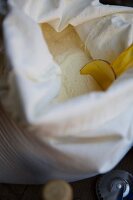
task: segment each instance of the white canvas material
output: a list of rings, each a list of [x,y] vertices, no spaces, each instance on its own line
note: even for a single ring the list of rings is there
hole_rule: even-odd
[[[132,106],[133,102],[133,69],[128,70],[111,85],[107,91],[103,92],[98,89],[67,100],[59,102],[58,99],[62,84],[62,71],[60,65],[59,57],[54,57],[47,40],[41,30],[39,23],[47,23],[53,27],[55,32],[61,32],[65,30],[68,25],[72,25],[82,42],[85,48],[90,54],[87,59],[104,59],[108,61],[112,61],[125,49],[133,43],[133,8],[116,6],[102,5],[96,0],[40,0],[36,1],[32,0],[10,0],[8,3],[10,10],[3,23],[4,37],[6,50],[11,66],[7,84],[9,89],[1,98],[2,103],[11,115],[20,120],[26,122],[28,129],[28,134],[20,134],[14,131],[12,142],[9,147],[15,154],[6,153],[4,161],[1,159],[4,167],[8,165],[7,160],[12,160],[13,164],[11,164],[14,173],[17,168],[17,176],[8,169],[0,175],[0,181],[18,183],[42,183],[47,180],[53,178],[62,178],[70,181],[93,176],[97,174],[106,172],[110,170],[118,163],[131,147],[133,142],[133,110]],[[4,152],[10,151],[5,147]],[[80,57],[82,53],[78,50]],[[71,55],[75,54],[72,50]],[[10,139],[6,136],[9,143]],[[94,80],[91,82],[94,86]]]

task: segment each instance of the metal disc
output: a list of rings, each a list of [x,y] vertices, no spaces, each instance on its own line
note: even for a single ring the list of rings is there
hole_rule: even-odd
[[[110,172],[102,176],[98,181],[96,187],[96,192],[99,200],[118,200],[118,199],[129,200],[133,199],[133,176],[129,173],[125,171],[120,170],[116,170],[111,172]]]

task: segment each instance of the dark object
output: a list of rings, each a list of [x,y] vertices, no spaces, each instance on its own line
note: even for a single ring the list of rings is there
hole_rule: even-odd
[[[6,16],[4,15],[6,15],[8,11],[7,0],[0,0],[0,15]]]
[[[116,170],[111,172],[110,172],[102,176],[97,183],[96,190],[97,195],[99,200],[132,200],[133,198],[133,176],[129,173],[125,171],[120,170]]]
[[[133,0],[100,0],[100,3],[112,5],[116,5],[123,6],[133,7]]]

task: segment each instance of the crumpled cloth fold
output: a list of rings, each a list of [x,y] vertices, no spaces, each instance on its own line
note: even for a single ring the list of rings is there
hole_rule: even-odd
[[[21,183],[42,183],[48,179],[57,178],[62,178],[70,181],[93,176],[97,174],[106,172],[113,168],[127,152],[133,144],[133,131],[132,122],[133,111],[132,107],[133,101],[133,69],[129,70],[116,80],[106,92],[95,92],[78,97],[57,105],[52,103],[54,98],[58,95],[61,85],[61,73],[60,68],[53,58],[49,50],[40,28],[39,23],[47,22],[57,31],[62,31],[70,24],[74,27],[85,46],[89,51],[92,57],[96,59],[105,59],[108,61],[112,61],[125,49],[133,43],[133,8],[125,7],[102,5],[96,0],[40,0],[36,1],[30,0],[10,0],[8,3],[10,10],[3,23],[5,46],[11,69],[9,73],[8,82],[9,91],[3,95],[1,99],[2,103],[8,111],[30,124],[28,128],[23,131],[6,126],[6,121],[5,116],[1,110],[0,119],[0,132],[1,136],[0,143],[0,171],[0,182]]]

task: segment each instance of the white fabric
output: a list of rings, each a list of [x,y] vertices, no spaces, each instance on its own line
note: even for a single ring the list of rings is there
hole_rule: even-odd
[[[61,87],[61,71],[59,66],[52,56],[49,50],[38,23],[47,22],[57,31],[62,31],[70,24],[74,26],[81,39],[93,58],[105,59],[109,61],[113,61],[120,52],[133,43],[133,9],[128,7],[122,7],[103,5],[94,0],[40,0],[36,1],[32,0],[9,0],[11,11],[4,21],[4,33],[6,44],[6,49],[11,63],[12,69],[9,75],[9,85],[10,89],[7,95],[3,99],[3,104],[18,117],[22,111],[26,120],[30,125],[31,135],[36,135],[38,140],[35,142],[41,141],[41,145],[42,149],[37,151],[40,160],[33,166],[39,169],[40,174],[38,179],[34,179],[34,171],[25,181],[37,183],[42,182],[48,178],[65,178],[68,180],[74,180],[105,172],[113,168],[125,154],[132,145],[133,139],[132,117],[133,111],[132,107],[133,101],[133,70],[131,69],[116,81],[112,85],[106,92],[92,92],[59,104],[57,100]],[[22,182],[23,178],[21,174],[25,173],[26,169],[19,165],[20,172],[18,179],[12,178],[12,182]],[[17,104],[16,99],[17,94],[19,97],[19,109],[15,110],[13,106]],[[30,144],[25,151],[24,155],[30,156]],[[52,168],[42,165],[47,161]],[[33,154],[37,152],[32,148]],[[20,148],[24,149],[22,143]],[[49,174],[46,179],[45,174]],[[47,156],[45,152],[47,148]],[[30,164],[32,165],[33,159]]]
[[[95,19],[89,22],[85,22],[84,24],[79,25],[76,29],[84,43],[85,43],[86,49],[87,47],[90,51],[91,56],[95,59],[99,59],[98,58],[112,62],[123,50],[124,49],[128,48],[133,42],[133,14],[129,13],[118,13],[116,14],[110,15],[99,19]]]

